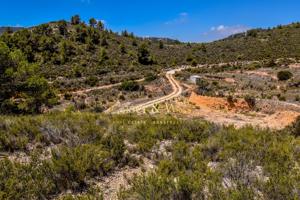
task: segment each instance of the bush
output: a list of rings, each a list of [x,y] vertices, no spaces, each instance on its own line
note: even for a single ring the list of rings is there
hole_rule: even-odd
[[[51,176],[47,165],[39,161],[34,161],[26,165],[18,163],[14,163],[7,159],[0,159],[0,199],[12,200],[31,199],[45,199],[45,197],[50,197],[50,195],[56,193],[54,181],[50,178]]]
[[[281,95],[277,98],[281,101],[286,101],[286,97],[285,96],[281,96]]]
[[[159,49],[164,49],[164,45],[163,41],[160,40],[159,43]]]
[[[105,108],[106,107],[102,107],[104,106],[102,105],[98,103],[94,106],[93,111],[97,113],[101,113],[104,112]]]
[[[196,67],[198,63],[197,62],[194,58],[191,63],[192,66]]]
[[[154,60],[150,53],[150,52],[146,44],[144,43],[139,47],[138,52],[138,60],[140,64],[145,65],[150,65],[154,64]]]
[[[154,73],[148,73],[146,76],[145,80],[148,82],[150,82],[155,80],[159,77]]]
[[[72,148],[66,148],[64,147],[56,151],[52,151],[52,158],[50,164],[50,168],[52,169],[53,177],[58,188],[78,190],[79,189],[85,187],[86,183],[85,182],[86,177],[101,176],[105,175],[114,167],[115,163],[112,158],[110,152],[102,149],[101,146],[89,145],[83,145],[78,147]]]
[[[85,82],[87,83],[85,84],[88,84],[90,86],[96,86],[97,82],[98,82],[98,78],[94,76],[91,76],[87,78]]]
[[[192,55],[188,55],[186,59],[187,62],[192,62],[193,60],[193,59]]]
[[[120,87],[121,90],[130,91],[138,91],[140,88],[140,86],[137,82],[133,81],[126,81],[122,83]]]
[[[67,100],[71,100],[73,95],[72,94],[67,92],[67,93],[64,94],[64,99]]]
[[[297,137],[299,137],[300,135],[300,115],[293,124],[292,127],[292,134],[296,136]]]
[[[236,101],[232,95],[229,95],[227,98],[227,100],[228,104],[232,107],[234,107]]]
[[[196,82],[196,83],[198,87],[198,92],[200,95],[204,95],[211,90],[210,86],[210,82],[207,81],[207,80],[200,78],[201,79],[197,79]]]
[[[283,81],[289,80],[289,79],[293,77],[293,74],[289,71],[279,71],[277,74],[277,76],[278,80]]]
[[[254,109],[256,105],[256,101],[255,97],[254,97],[247,95],[244,99],[248,105],[250,109]]]
[[[122,160],[124,153],[125,149],[124,138],[120,135],[114,134],[110,134],[102,139],[101,143],[109,150],[111,154],[113,159],[119,162],[120,161]]]

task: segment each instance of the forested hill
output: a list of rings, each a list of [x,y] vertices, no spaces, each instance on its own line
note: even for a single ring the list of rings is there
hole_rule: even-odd
[[[77,73],[74,71],[80,71],[83,76],[91,74],[100,75],[113,71],[118,71],[118,73],[127,73],[151,68],[152,69],[156,66],[160,66],[181,64],[190,47],[185,44],[179,43],[174,44],[168,40],[154,40],[146,38],[139,38],[126,31],[118,34],[106,29],[102,23],[93,19],[87,24],[83,23],[78,16],[74,16],[70,23],[65,21],[53,22],[47,24],[43,24],[30,29],[25,29],[12,34],[4,33],[0,38],[11,50],[21,50],[29,62],[42,64],[42,70],[45,75],[55,77],[59,74],[61,76],[71,77]]]
[[[11,31],[3,33],[0,37],[0,112],[7,113],[33,113],[40,112],[41,105],[50,106],[56,103],[56,97],[55,93],[56,85],[49,86],[49,82],[60,77],[68,79],[92,78],[112,83],[119,82],[128,79],[135,79],[143,77],[148,73],[158,74],[161,68],[167,66],[181,64],[185,57],[186,53],[191,47],[183,43],[173,44],[168,41],[160,40],[154,41],[136,37],[131,33],[124,31],[120,34],[115,33],[105,28],[102,22],[91,19],[88,24],[82,22],[79,16],[73,16],[70,22],[64,21],[53,22],[22,30],[13,33]]]
[[[20,49],[30,62],[38,63],[43,66],[42,71],[45,76],[54,78],[58,75],[68,77],[75,76],[78,70],[83,76],[90,75],[100,75],[115,71],[119,73],[127,73],[141,71],[155,70],[183,64],[212,63],[224,62],[240,60],[251,60],[274,59],[284,57],[299,57],[300,51],[300,23],[295,23],[285,26],[281,26],[271,29],[257,29],[251,30],[246,33],[233,35],[225,39],[209,43],[195,44],[197,43],[182,43],[176,40],[160,38],[140,38],[129,32],[116,33],[106,29],[102,23],[92,19],[87,24],[81,21],[79,16],[73,16],[70,22],[64,21],[52,22],[40,25],[33,28],[21,30],[14,33],[4,33],[0,38],[11,50]]]
[[[106,29],[103,23],[92,18],[86,25],[77,14],[71,18],[70,22],[64,21],[52,22],[34,27],[17,31],[7,31],[0,36],[0,111],[5,112],[9,110],[14,113],[30,113],[37,112],[41,105],[52,105],[55,101],[54,88],[49,87],[48,83],[61,77],[68,79],[74,79],[82,77],[92,78],[106,82],[114,83],[130,79],[136,79],[151,75],[159,74],[162,69],[184,64],[213,63],[242,60],[252,60],[273,59],[285,57],[300,57],[300,25],[297,23],[268,30],[251,30],[244,34],[235,35],[223,40],[204,44],[186,43],[165,39],[141,38],[125,31],[118,33]]]
[[[195,45],[199,47],[199,50],[194,52],[193,56],[198,58],[198,62],[223,62],[241,60],[256,60],[269,59],[284,58],[286,57],[291,58],[300,57],[300,23],[293,23],[293,24],[282,26],[281,25],[271,29],[254,29],[244,33],[233,35],[225,39],[206,44],[207,45]]]

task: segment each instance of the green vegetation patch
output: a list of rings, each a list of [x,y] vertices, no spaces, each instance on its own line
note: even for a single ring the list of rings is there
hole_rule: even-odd
[[[109,116],[87,113],[74,113],[70,112],[36,116],[12,117],[2,116],[0,121],[1,133],[1,152],[11,155],[21,152],[25,153],[22,159],[0,158],[0,199],[51,199],[69,190],[78,195],[78,199],[98,199],[102,198],[101,188],[95,188],[92,180],[100,177],[104,177],[115,170],[125,166],[132,167],[138,166],[141,162],[134,157],[138,155],[151,158],[157,167],[149,172],[135,176],[129,183],[132,187],[118,191],[120,199],[216,199],[254,199],[260,197],[268,199],[297,199],[299,192],[299,149],[300,141],[298,136],[299,120],[292,126],[280,131],[247,127],[237,129],[232,126],[226,127],[218,126],[199,119],[188,120],[171,117],[156,117],[129,115]],[[64,195],[62,199],[73,199],[68,195]]]

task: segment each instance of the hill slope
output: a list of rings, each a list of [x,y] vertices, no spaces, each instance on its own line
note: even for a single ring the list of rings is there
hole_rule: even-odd
[[[244,33],[233,35],[225,39],[217,41],[203,45],[196,45],[199,49],[195,49],[193,55],[200,62],[208,62],[213,63],[233,61],[240,60],[258,60],[267,59],[286,58],[284,57],[292,58],[299,57],[300,53],[300,23],[295,23],[285,26],[279,26],[275,28],[271,29],[257,29],[251,30],[246,33]]]
[[[25,28],[22,27],[0,27],[0,35],[7,31],[15,32],[21,30]]]
[[[34,62],[44,66],[43,71],[45,76],[54,78],[58,75],[68,77],[74,76],[73,71],[80,71],[82,76],[91,75],[99,75],[108,73],[112,71],[119,73],[127,73],[153,70],[182,64],[201,63],[216,63],[240,60],[252,60],[273,59],[287,57],[298,57],[300,50],[300,24],[298,23],[266,30],[262,29],[249,30],[246,34],[237,34],[222,40],[204,44],[191,44],[181,43],[175,40],[155,38],[139,38],[124,30],[121,35],[105,29],[102,24],[99,28],[87,25],[79,21],[76,25],[64,21],[60,21],[41,25],[33,28],[19,31],[13,34],[5,34],[1,36],[0,40],[4,41],[11,49],[20,49],[26,56],[30,62]]]
[[[91,19],[89,25],[81,22],[79,16],[73,16],[71,22],[62,21],[52,22],[12,33],[6,32],[0,36],[0,60],[1,74],[0,83],[1,91],[0,106],[2,111],[10,110],[12,112],[37,112],[41,105],[53,105],[55,95],[53,89],[67,90],[78,87],[77,83],[79,79],[108,84],[142,78],[146,76],[152,76],[160,73],[162,69],[184,64],[211,63],[227,62],[241,60],[254,60],[273,59],[285,57],[300,57],[300,27],[298,23],[267,30],[251,30],[244,34],[237,34],[223,40],[205,44],[198,44],[182,43],[168,39],[150,38],[139,38],[124,30],[120,35],[110,30],[106,30],[101,22]],[[62,78],[68,80],[75,79],[68,86],[64,83],[49,87],[49,83]]]

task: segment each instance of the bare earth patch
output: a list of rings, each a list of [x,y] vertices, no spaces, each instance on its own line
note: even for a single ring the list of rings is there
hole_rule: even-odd
[[[142,174],[144,169],[146,172],[152,170],[154,167],[151,160],[144,158],[143,160],[144,164],[141,166],[136,168],[126,167],[115,171],[111,174],[107,176],[103,177],[98,180],[95,180],[97,186],[100,187],[103,192],[103,196],[105,200],[113,200],[118,199],[117,196],[118,196],[118,192],[121,188],[128,189],[129,185],[130,185],[128,181],[132,179],[135,176]]]
[[[238,99],[234,106],[230,105],[229,104],[224,98],[213,97],[196,95],[193,91],[188,101],[196,105],[203,107],[221,110],[222,109],[226,110],[240,111],[248,111],[249,109],[248,105],[247,104],[244,100],[240,100]]]
[[[245,72],[250,75],[255,75],[263,77],[269,77],[273,79],[274,80],[278,80],[278,79],[275,75],[271,75],[266,72],[258,71],[247,71],[249,72]]]
[[[299,69],[300,67],[300,63],[295,63],[297,64],[292,64],[289,66],[291,69],[296,68],[294,69]]]
[[[294,122],[297,117],[300,116],[300,112],[289,110],[284,111],[280,110],[280,111],[269,114],[258,112],[250,111],[248,106],[244,100],[238,100],[232,108],[224,98],[220,98],[203,96],[199,96],[194,93],[193,92],[189,99],[190,105],[186,103],[182,102],[177,102],[176,105],[182,113],[182,114],[191,116],[192,117],[200,117],[212,122],[219,124],[225,125],[229,125],[231,124],[237,127],[242,127],[248,125],[264,127],[264,128],[281,129],[289,125]]]
[[[236,82],[235,79],[231,78],[225,78],[224,81],[228,83],[235,83]]]

